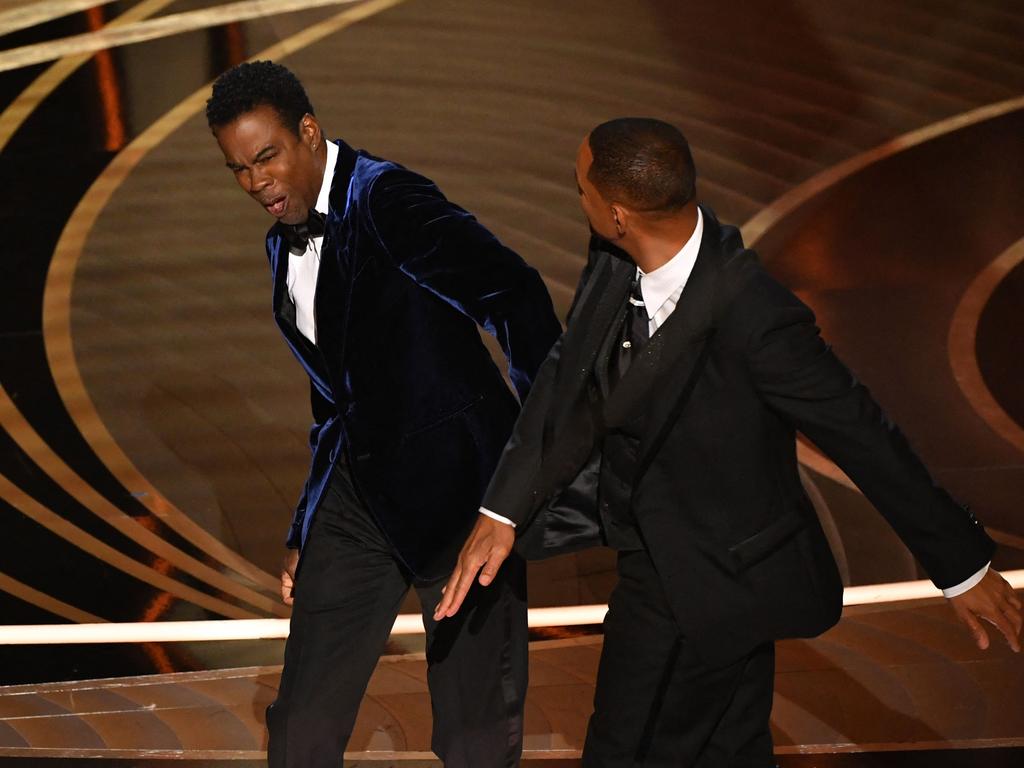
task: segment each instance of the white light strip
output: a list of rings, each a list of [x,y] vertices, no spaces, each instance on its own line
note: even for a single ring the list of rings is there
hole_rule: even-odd
[[[21,625],[0,626],[0,645],[21,645],[224,641],[286,638],[288,633],[288,619],[258,619],[253,620],[176,621],[154,622],[85,624]],[[930,581],[912,581],[853,587],[844,590],[843,606],[879,604],[936,598],[943,595]],[[528,622],[531,628],[601,624],[608,609],[606,604],[530,609]],[[417,614],[404,614],[397,617],[392,635],[423,633],[422,617]],[[1024,569],[1001,574],[1016,589],[1024,589]]]

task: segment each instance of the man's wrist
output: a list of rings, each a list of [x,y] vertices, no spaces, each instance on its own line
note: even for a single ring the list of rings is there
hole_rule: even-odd
[[[515,528],[516,526],[514,522],[484,507],[480,507],[478,512],[492,519]]]
[[[989,562],[977,572],[966,580],[955,586],[942,590],[943,594],[947,599],[956,597],[968,591],[981,582],[991,566],[991,562]]]

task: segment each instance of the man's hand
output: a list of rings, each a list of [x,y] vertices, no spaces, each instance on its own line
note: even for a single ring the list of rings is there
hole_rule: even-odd
[[[454,570],[443,590],[443,596],[434,613],[434,620],[455,616],[480,571],[479,584],[487,587],[493,580],[500,566],[511,552],[515,538],[515,529],[510,525],[480,514],[475,526],[463,547]]]
[[[1022,627],[1021,601],[1007,581],[998,573],[990,568],[981,581],[967,592],[949,599],[958,618],[968,626],[980,650],[988,649],[990,643],[988,635],[980,620],[984,620],[992,624],[1002,632],[1014,652],[1020,652],[1020,635]]]
[[[281,593],[283,601],[286,605],[292,605],[294,601],[292,592],[294,585],[295,573],[299,557],[299,549],[290,549],[286,555],[282,564],[281,579]]]

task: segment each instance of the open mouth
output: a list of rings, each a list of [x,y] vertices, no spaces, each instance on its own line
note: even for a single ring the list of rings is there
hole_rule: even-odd
[[[279,219],[283,215],[287,206],[287,196],[281,196],[264,205],[265,209],[272,215]]]

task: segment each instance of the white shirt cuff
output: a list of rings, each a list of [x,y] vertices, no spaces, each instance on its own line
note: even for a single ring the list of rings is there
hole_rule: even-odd
[[[499,522],[512,526],[514,528],[516,527],[514,522],[483,507],[479,507],[479,512],[484,515]]]
[[[989,562],[975,574],[959,584],[947,589],[942,590],[945,598],[952,598],[960,595],[968,591],[979,583],[984,577],[990,568],[991,562]]]

